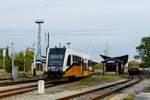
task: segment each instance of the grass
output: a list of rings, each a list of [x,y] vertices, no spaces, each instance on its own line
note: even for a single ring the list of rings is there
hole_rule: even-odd
[[[94,70],[99,69],[103,69],[103,66],[100,62],[100,64],[92,65],[92,67]]]
[[[90,86],[94,86],[98,85],[102,83],[103,84],[105,82],[113,81],[118,80],[124,78],[121,76],[113,74],[108,74],[110,75],[94,75],[88,78],[84,79],[81,80],[70,84],[71,83],[63,85],[60,87],[56,89],[56,88],[53,89],[52,87],[51,90],[48,91],[49,94],[52,94],[58,92],[63,92],[65,90],[72,91],[80,89],[89,87]]]
[[[122,100],[134,100],[134,96],[130,95],[125,98]]]
[[[122,77],[118,75],[110,74],[108,75],[98,75],[92,76],[86,79],[80,81],[80,84],[83,85],[87,85],[91,86],[92,85],[96,85],[96,84],[108,81],[113,81],[117,80],[122,79]]]

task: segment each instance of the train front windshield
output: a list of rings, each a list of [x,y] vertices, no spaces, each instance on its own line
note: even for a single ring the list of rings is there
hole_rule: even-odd
[[[127,66],[134,68],[139,68],[139,64],[130,64]]]
[[[63,65],[63,62],[64,54],[49,54],[49,65]]]
[[[50,66],[54,65],[58,66],[62,66],[63,64],[63,62],[65,54],[66,49],[64,48],[51,48],[49,52],[48,59],[48,65]]]
[[[61,77],[63,73],[62,74],[63,67],[63,61],[64,63],[65,50],[67,49],[63,48],[51,48],[48,55],[48,76],[51,77]]]

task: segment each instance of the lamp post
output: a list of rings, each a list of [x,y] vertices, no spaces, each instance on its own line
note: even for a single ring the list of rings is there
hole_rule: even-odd
[[[26,57],[25,59],[26,53],[26,52],[25,50],[23,54],[24,58],[23,57],[24,65],[24,70],[23,71],[25,76],[25,64],[26,60],[25,62]]]
[[[11,76],[12,74],[12,78],[13,80],[13,75],[14,63],[14,44],[15,43],[11,42],[11,50],[12,62],[12,72]]]
[[[41,58],[41,24],[44,23],[44,20],[36,20],[35,23],[38,24],[38,37],[37,50],[37,59],[40,60]]]
[[[36,66],[35,60],[36,61],[35,49],[35,45],[34,42],[32,46],[34,47],[28,49],[34,50],[33,51],[33,58],[34,56],[33,60],[32,73],[33,76],[36,76],[35,68]]]
[[[49,45],[49,33],[47,33],[47,41],[46,52],[46,56],[48,51]]]
[[[5,74],[5,62],[6,50],[7,49],[3,48],[3,64],[4,76]]]

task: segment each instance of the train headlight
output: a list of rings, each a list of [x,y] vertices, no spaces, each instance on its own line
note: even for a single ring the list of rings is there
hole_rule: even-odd
[[[61,66],[49,66],[48,69],[50,71],[62,71],[63,69],[63,67]]]
[[[49,67],[48,65],[48,71],[52,70],[51,69],[50,65]]]
[[[56,67],[55,66],[51,66],[51,70],[54,71],[56,71]]]

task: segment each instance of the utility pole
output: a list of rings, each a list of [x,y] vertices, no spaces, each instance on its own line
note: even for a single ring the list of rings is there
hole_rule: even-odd
[[[25,74],[25,69],[26,57],[26,48],[25,51],[23,53],[24,59],[23,57],[24,64],[24,68],[23,66],[24,69],[23,70],[24,76]]]
[[[71,42],[67,42],[66,44],[68,47],[69,48],[71,44]]]
[[[28,48],[31,49],[33,52],[33,61],[31,69],[32,76],[36,76],[36,59],[35,48],[35,44],[33,42],[32,47]]]
[[[32,73],[34,74],[31,75],[36,76],[36,66],[35,59],[36,61],[35,49],[35,44],[33,42],[33,52],[34,56],[33,63]]]
[[[38,24],[38,37],[37,50],[37,59],[40,60],[41,60],[41,24],[44,23],[44,20],[36,20],[35,23]]]
[[[48,51],[49,45],[49,33],[46,33],[45,36],[47,41],[45,42],[47,43],[46,48],[46,56]]]
[[[3,64],[4,76],[5,74],[5,62],[6,50],[7,49],[3,48]]]
[[[109,52],[108,54],[108,41],[106,44],[106,54],[108,57]]]
[[[104,51],[105,56],[108,56],[108,43],[106,43],[106,49]]]
[[[104,50],[104,55],[107,56],[107,53],[106,52],[108,51]]]
[[[12,78],[13,80],[13,76],[12,73],[13,75],[14,63],[14,44],[15,43],[11,42],[11,49],[12,53],[11,51],[12,59],[12,72],[11,76],[12,74]]]
[[[90,45],[88,43],[87,50],[87,54],[90,55]]]
[[[61,43],[59,43],[59,48],[61,48]]]

